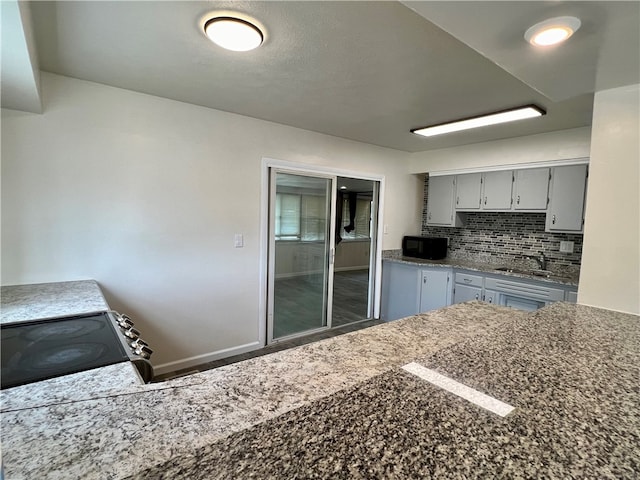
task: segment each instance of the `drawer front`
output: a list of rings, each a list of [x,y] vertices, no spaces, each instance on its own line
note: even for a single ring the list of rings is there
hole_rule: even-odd
[[[474,275],[458,272],[455,275],[455,283],[464,285],[482,287],[483,285],[483,276]]]
[[[564,301],[564,290],[540,285],[501,279],[499,278],[487,278],[485,288],[509,295],[522,298],[545,301]]]

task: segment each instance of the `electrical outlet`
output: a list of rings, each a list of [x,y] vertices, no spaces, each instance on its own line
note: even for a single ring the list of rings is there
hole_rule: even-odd
[[[572,241],[561,241],[560,244],[560,252],[565,253],[573,253],[574,251],[574,242]]]

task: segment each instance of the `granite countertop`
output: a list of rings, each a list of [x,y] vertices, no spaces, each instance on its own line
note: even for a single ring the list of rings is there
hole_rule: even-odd
[[[3,455],[7,478],[189,478],[482,478],[487,477],[632,478],[640,468],[640,321],[639,317],[560,302],[531,313],[471,301],[183,378],[129,394],[3,412],[2,419]],[[500,417],[427,382],[401,368],[413,361],[516,407],[507,417]]]
[[[454,258],[447,258],[439,260],[433,260],[402,256],[402,254],[385,252],[382,260],[391,262],[412,265],[422,265],[432,267],[439,267],[456,268],[492,274],[493,275],[501,275],[543,282],[548,282],[572,286],[577,286],[579,279],[579,270],[575,269],[561,271],[552,273],[548,276],[541,276],[519,272],[497,271],[497,267],[513,268],[517,270],[536,270],[532,268],[523,267],[520,263],[509,264],[502,261],[475,260]]]
[[[144,385],[137,371],[129,361],[124,362],[7,389],[0,392],[0,412],[22,410],[54,404],[60,404],[124,394],[139,391]],[[0,298],[0,323],[5,324],[104,311],[110,309],[97,282],[92,280],[8,286],[1,287]]]
[[[8,323],[58,317],[109,310],[109,307],[96,281],[92,280],[75,281],[7,286],[0,287],[0,323]]]

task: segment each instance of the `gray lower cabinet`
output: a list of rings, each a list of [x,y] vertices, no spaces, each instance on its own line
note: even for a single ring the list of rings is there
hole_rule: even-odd
[[[402,318],[446,306],[451,304],[452,269],[448,268],[430,268],[419,265],[412,265],[388,261],[384,261],[382,275],[381,318],[386,321]]]
[[[419,264],[414,265],[389,261],[384,261],[382,276],[381,318],[386,321],[393,320],[444,307],[451,304],[477,300],[492,304],[507,306],[523,310],[534,310],[550,303],[563,300],[573,302],[577,299],[577,287],[548,282],[529,280],[503,275],[438,267],[430,267]]]
[[[483,276],[464,272],[455,272],[454,277],[454,290],[453,303],[460,303],[473,300],[483,300]]]
[[[496,292],[492,290],[487,290],[485,289],[483,296],[483,301],[484,301],[491,304],[497,303],[497,292]]]
[[[482,300],[482,287],[466,286],[468,285],[455,284],[454,289],[455,290],[453,303],[460,303],[473,300]]]
[[[452,274],[450,269],[436,268],[438,269],[430,269],[422,270],[421,277],[421,285],[420,306],[419,311],[420,313],[444,307],[451,304],[451,276]]]

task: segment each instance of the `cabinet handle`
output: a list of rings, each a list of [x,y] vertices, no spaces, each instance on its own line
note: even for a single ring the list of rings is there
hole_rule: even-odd
[[[476,294],[475,297],[476,300],[479,300],[479,294]]]
[[[485,301],[485,295],[482,296],[482,301]]]
[[[517,196],[517,202],[516,202],[519,206],[520,202],[520,195]]]
[[[553,215],[552,218],[552,224],[555,225],[556,221],[556,215]]]
[[[456,205],[460,204],[459,203],[459,195],[456,199]]]
[[[427,282],[427,278],[425,277],[423,277],[423,284],[426,284]]]
[[[488,204],[487,203],[487,198],[485,195],[484,201],[484,205]]]
[[[462,280],[466,283],[470,283],[471,281],[471,279],[465,278]]]
[[[488,302],[490,305],[492,302],[492,297],[489,297]]]

